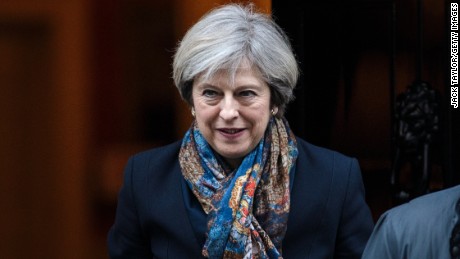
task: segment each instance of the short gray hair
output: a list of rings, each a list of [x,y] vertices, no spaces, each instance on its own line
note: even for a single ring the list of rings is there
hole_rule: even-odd
[[[173,79],[182,97],[189,105],[193,105],[191,93],[194,79],[198,76],[211,77],[218,71],[222,69],[228,70],[233,79],[237,69],[244,60],[249,60],[249,64],[258,69],[271,91],[271,103],[279,108],[278,116],[282,116],[286,106],[293,98],[293,91],[299,75],[299,69],[288,38],[281,28],[268,15],[256,12],[252,5],[245,6],[237,4],[228,4],[213,10],[202,17],[195,25],[190,28],[180,43],[174,56],[173,67]]]

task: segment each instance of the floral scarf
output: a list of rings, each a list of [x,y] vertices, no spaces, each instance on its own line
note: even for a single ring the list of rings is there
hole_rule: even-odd
[[[203,256],[210,258],[282,258],[281,247],[286,230],[290,206],[289,173],[294,167],[298,152],[295,138],[285,119],[271,118],[264,137],[260,142],[243,160],[238,169],[232,171],[225,164],[219,156],[214,153],[194,123],[184,137],[179,156],[179,160],[183,175],[208,216],[208,229],[206,234],[207,238],[202,251]]]

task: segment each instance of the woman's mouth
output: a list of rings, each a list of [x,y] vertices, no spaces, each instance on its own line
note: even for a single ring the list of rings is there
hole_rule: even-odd
[[[217,130],[221,133],[221,134],[227,138],[236,138],[242,135],[244,130],[244,128],[221,128]]]

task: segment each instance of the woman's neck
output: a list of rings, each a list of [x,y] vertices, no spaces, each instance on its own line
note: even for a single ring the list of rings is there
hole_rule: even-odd
[[[232,171],[238,168],[240,165],[243,159],[241,158],[232,159],[230,158],[223,158],[228,165],[229,165],[232,170]]]

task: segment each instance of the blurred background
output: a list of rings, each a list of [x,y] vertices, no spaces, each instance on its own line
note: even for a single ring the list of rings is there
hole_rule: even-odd
[[[178,41],[189,27],[211,8],[230,2],[246,3],[251,1],[185,0],[2,0],[0,5],[0,253],[2,258],[107,258],[105,240],[107,232],[113,221],[118,191],[121,185],[124,166],[129,156],[139,151],[168,143],[181,138],[191,122],[190,110],[181,100],[171,80],[171,57]],[[366,187],[368,202],[375,218],[387,209],[403,201],[399,195],[403,189],[409,198],[419,195],[411,185],[417,162],[407,159],[409,164],[395,167],[400,143],[397,136],[398,120],[397,97],[417,80],[426,81],[439,96],[438,109],[439,121],[434,140],[429,142],[430,155],[422,158],[430,161],[426,193],[451,186],[459,182],[459,112],[449,107],[448,49],[447,2],[436,0],[425,0],[421,9],[416,0],[382,1],[307,1],[258,0],[252,2],[263,12],[272,13],[291,39],[302,70],[302,76],[296,91],[297,100],[288,107],[287,117],[295,133],[311,142],[359,158]],[[391,176],[396,170],[401,183],[390,182]]]

